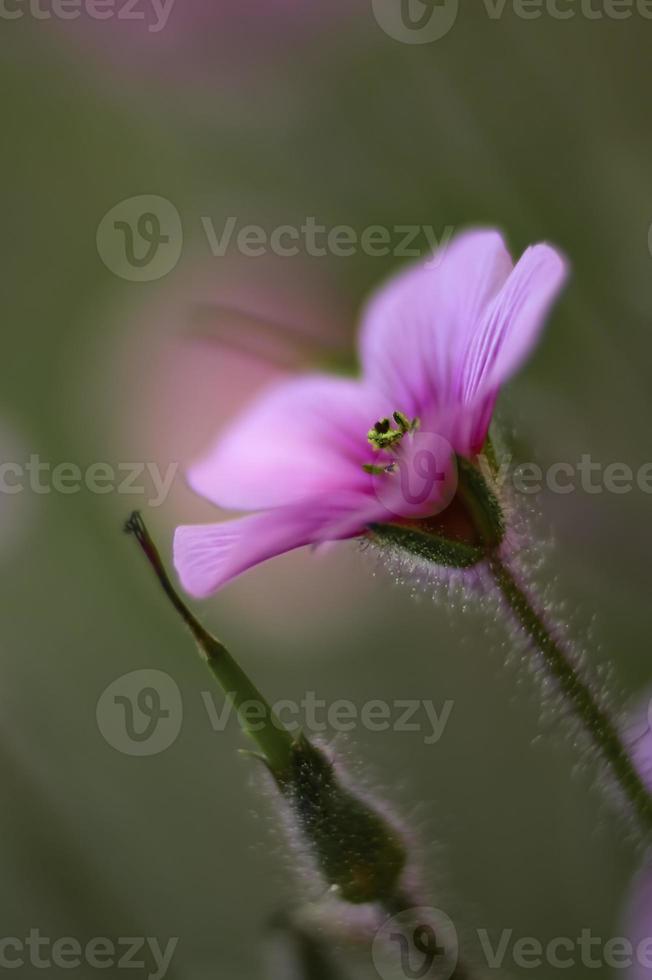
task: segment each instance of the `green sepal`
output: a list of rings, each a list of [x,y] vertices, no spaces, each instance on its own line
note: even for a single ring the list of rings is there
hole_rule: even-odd
[[[488,548],[495,548],[501,543],[505,535],[505,523],[501,506],[482,472],[466,458],[457,456],[458,472],[458,492],[470,516],[483,544]]]
[[[453,534],[449,536],[440,531],[446,527],[446,512],[441,513],[441,526],[434,530],[431,522],[415,520],[404,524],[371,524],[367,532],[372,538],[382,544],[390,545],[426,562],[449,568],[468,569],[482,561],[503,541],[505,534],[505,523],[501,506],[488,481],[479,468],[466,458],[457,456],[458,483],[456,498],[470,522],[468,540]]]
[[[429,531],[417,529],[413,526],[407,526],[391,524],[375,524],[370,526],[370,536],[380,543],[393,546],[422,560],[441,566],[464,569],[472,567],[485,558],[485,552],[483,548],[457,540],[445,538]]]

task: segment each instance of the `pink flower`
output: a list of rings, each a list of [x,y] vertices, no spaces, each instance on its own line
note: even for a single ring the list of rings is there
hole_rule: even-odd
[[[401,273],[374,296],[364,313],[359,348],[363,376],[358,380],[313,373],[268,389],[231,427],[210,454],[189,471],[192,489],[221,507],[254,512],[226,523],[178,527],[174,539],[174,562],[185,590],[197,597],[205,597],[256,564],[298,547],[364,535],[370,525],[420,520],[443,511],[453,498],[455,455],[471,459],[483,448],[499,388],[518,368],[536,343],[548,312],[566,277],[566,263],[559,253],[544,243],[528,248],[515,267],[499,232],[488,230],[473,230],[457,236],[442,252]],[[437,457],[437,472],[421,472],[426,493],[407,492],[401,477]]]

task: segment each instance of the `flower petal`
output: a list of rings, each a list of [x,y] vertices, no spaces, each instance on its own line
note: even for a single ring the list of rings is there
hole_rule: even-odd
[[[174,539],[174,563],[184,589],[196,598],[206,597],[248,569],[269,559],[302,546],[353,537],[361,533],[366,525],[386,513],[381,504],[366,494],[343,493],[336,501],[322,498],[271,510],[218,524],[177,527]]]
[[[549,310],[564,284],[567,274],[567,262],[561,254],[548,245],[540,244],[527,248],[507,281],[486,312],[482,322],[478,326],[466,354],[463,370],[464,382],[463,394],[465,403],[474,402],[479,392],[490,396],[516,371],[537,342]]]
[[[491,230],[472,230],[460,235],[433,256],[397,276],[373,298],[364,315],[360,346],[360,354],[366,378],[370,384],[387,394],[392,406],[410,416],[432,417],[433,411],[449,405],[461,389],[461,366],[477,325],[511,273],[513,264],[501,234]]]
[[[221,507],[244,510],[283,506],[323,493],[363,489],[368,482],[361,466],[374,458],[367,440],[367,432],[376,421],[391,410],[383,398],[360,381],[314,374],[286,382],[267,391],[234,423],[228,427],[206,458],[191,468],[188,477],[191,488]]]

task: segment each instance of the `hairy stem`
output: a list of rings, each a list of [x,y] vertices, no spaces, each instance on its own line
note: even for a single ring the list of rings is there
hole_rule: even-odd
[[[652,831],[652,798],[640,777],[616,726],[589,686],[582,678],[568,653],[552,635],[542,615],[515,576],[495,552],[489,557],[489,568],[501,594],[517,623],[539,652],[549,673],[576,714],[592,741],[611,768],[624,796],[628,800],[640,823],[647,833]]]

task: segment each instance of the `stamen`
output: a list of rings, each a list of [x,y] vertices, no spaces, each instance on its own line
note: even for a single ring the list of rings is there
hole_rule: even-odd
[[[393,416],[394,420],[403,434],[408,433],[411,429],[411,425],[407,417],[403,413],[399,411],[394,411]]]
[[[410,421],[406,415],[396,410],[393,414],[393,419],[398,428],[392,428],[390,418],[384,418],[378,421],[368,433],[368,441],[377,451],[384,450],[392,451],[406,434],[413,432],[419,428],[420,421],[417,417]]]
[[[388,428],[383,431],[379,426],[379,422],[375,427],[368,432],[368,440],[376,450],[391,449],[403,438],[404,433],[398,430]]]
[[[374,464],[363,464],[362,468],[367,473],[374,475],[381,475],[392,472],[396,466],[393,462],[385,466],[382,466]]]

